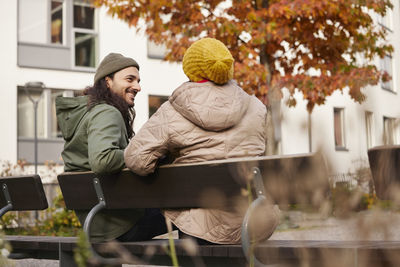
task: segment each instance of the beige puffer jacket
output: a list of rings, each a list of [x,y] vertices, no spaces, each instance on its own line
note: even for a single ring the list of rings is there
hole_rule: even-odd
[[[141,175],[145,175],[154,171],[159,158],[170,152],[176,157],[174,163],[190,163],[239,157],[264,155],[265,146],[266,107],[254,96],[248,96],[235,82],[231,81],[224,85],[220,86],[210,82],[201,83],[187,82],[183,84],[174,91],[172,95],[144,125],[130,143],[125,151],[125,164],[134,172]],[[183,232],[215,243],[226,244],[234,244],[240,242],[241,226],[243,214],[212,209],[189,209],[176,211],[165,211],[165,215]],[[271,235],[276,226],[278,213],[277,209],[271,209],[273,220],[270,228],[265,235],[265,239]]]

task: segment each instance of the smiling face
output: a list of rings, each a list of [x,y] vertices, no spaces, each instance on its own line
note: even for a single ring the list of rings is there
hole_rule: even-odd
[[[139,82],[140,82],[139,70],[135,67],[128,67],[119,71],[114,74],[113,78],[105,77],[106,82],[109,89],[121,97],[127,102],[130,107],[134,107],[134,100],[136,95],[141,89]]]

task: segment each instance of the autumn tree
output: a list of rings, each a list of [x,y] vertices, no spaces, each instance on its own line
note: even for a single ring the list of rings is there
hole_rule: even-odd
[[[166,45],[168,52],[165,59],[171,61],[180,61],[191,43],[205,36],[217,38],[227,45],[235,59],[235,72],[234,77],[244,90],[259,97],[269,108],[272,101],[282,98],[282,88],[287,88],[290,95],[287,104],[291,106],[296,104],[294,94],[296,90],[300,91],[307,102],[307,108],[310,113],[316,104],[323,104],[334,91],[349,88],[349,94],[353,100],[360,103],[365,99],[362,88],[368,85],[376,85],[380,79],[387,80],[388,76],[376,68],[372,63],[374,59],[392,53],[393,49],[386,41],[386,29],[373,22],[373,16],[384,16],[392,4],[389,0],[172,0],[92,0],[96,6],[105,6],[110,14],[118,17],[139,30],[143,27],[148,38],[156,43]]]

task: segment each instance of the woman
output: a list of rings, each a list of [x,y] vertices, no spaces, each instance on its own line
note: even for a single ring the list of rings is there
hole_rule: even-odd
[[[255,96],[251,96],[246,93],[232,80],[234,59],[229,51],[223,43],[213,38],[204,38],[192,44],[185,53],[183,60],[183,70],[190,80],[184,83],[174,91],[168,101],[162,105],[159,109],[144,125],[138,133],[130,142],[124,153],[126,166],[139,175],[145,175],[154,171],[159,160],[167,155],[173,155],[174,159],[173,163],[189,163],[239,157],[263,155],[265,150],[265,134],[266,108]],[[235,244],[240,242],[241,226],[243,218],[242,212],[236,212],[213,209],[188,209],[184,210],[168,210],[163,214],[169,218],[180,231],[188,235],[217,244]],[[267,211],[271,213],[268,227],[259,238],[264,239],[269,237],[275,229],[279,219],[279,209],[272,207]]]

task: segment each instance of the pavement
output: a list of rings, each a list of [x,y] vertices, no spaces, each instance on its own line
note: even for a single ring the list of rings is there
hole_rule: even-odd
[[[335,240],[339,241],[362,240],[377,240],[400,241],[400,231],[398,231],[398,226],[400,222],[400,213],[391,211],[373,210],[348,214],[343,218],[331,217],[324,218],[319,214],[313,214],[298,212],[290,212],[288,218],[289,223],[282,222],[274,233],[269,240]],[[289,226],[284,226],[289,224]]]
[[[400,231],[398,231],[398,226],[400,222],[400,213],[391,211],[373,210],[347,214],[343,217],[326,217],[317,213],[306,213],[297,211],[283,212],[282,220],[278,228],[270,238],[270,240],[363,240],[381,240],[400,241]],[[21,260],[12,261],[13,265],[9,266],[22,267],[55,267],[60,265],[57,260],[47,260],[25,259]],[[123,265],[125,267],[130,267],[135,265]],[[140,267],[139,264],[134,267]]]

